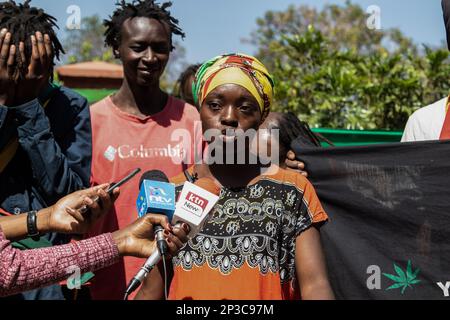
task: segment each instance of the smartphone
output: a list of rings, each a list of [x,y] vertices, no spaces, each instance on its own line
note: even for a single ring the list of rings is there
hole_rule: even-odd
[[[122,186],[123,185],[128,182],[138,174],[141,170],[139,167],[128,174],[122,179],[118,182],[116,183],[112,183],[106,192],[111,196],[113,195],[113,191],[117,188]],[[87,206],[84,206],[79,210],[81,214],[85,213],[89,210]],[[97,197],[95,199],[91,199],[95,202],[99,202],[101,198]]]
[[[117,183],[112,183],[107,191],[107,192],[111,197],[113,193],[113,192],[116,188],[120,187],[131,180],[133,178],[140,172],[141,172],[141,169],[139,167],[131,172]]]

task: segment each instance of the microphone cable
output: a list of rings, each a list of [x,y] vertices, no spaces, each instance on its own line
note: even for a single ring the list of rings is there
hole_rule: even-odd
[[[168,292],[167,288],[168,282],[168,277],[166,263],[165,255],[162,259],[164,272],[164,289],[165,299],[167,302],[168,298]]]

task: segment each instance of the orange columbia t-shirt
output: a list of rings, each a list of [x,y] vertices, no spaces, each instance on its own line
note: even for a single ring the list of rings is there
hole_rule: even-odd
[[[121,195],[114,205],[114,210],[107,214],[93,229],[89,236],[112,232],[125,227],[138,219],[136,201],[139,191],[140,176],[145,172],[152,170],[161,170],[170,178],[178,175],[186,169],[186,165],[194,163],[194,153],[201,148],[202,134],[199,113],[194,107],[170,96],[167,104],[162,112],[145,118],[141,118],[123,112],[115,106],[111,98],[107,97],[91,107],[92,137],[93,145],[91,181],[93,185],[111,182],[116,182],[131,170],[141,168],[142,172],[128,183],[121,187]],[[122,300],[127,285],[141,267],[145,260],[127,257],[117,264],[106,269],[97,271],[92,283],[91,292],[93,299]]]

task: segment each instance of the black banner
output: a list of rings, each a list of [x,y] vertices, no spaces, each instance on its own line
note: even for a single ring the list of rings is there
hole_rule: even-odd
[[[323,243],[326,254],[330,278],[337,299],[449,299],[450,287],[450,142],[430,142],[382,145],[363,147],[319,148],[304,147],[299,140],[292,145],[299,158],[305,162],[312,182],[326,211],[330,217],[330,221],[322,230]]]

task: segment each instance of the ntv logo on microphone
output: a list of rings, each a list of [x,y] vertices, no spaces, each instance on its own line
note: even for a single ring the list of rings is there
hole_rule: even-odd
[[[173,184],[154,181],[144,180],[137,202],[137,206],[139,214],[139,218],[149,213],[158,213],[168,215],[166,216],[171,217],[175,208],[175,188]]]
[[[202,197],[192,192],[188,192],[188,193],[183,204],[183,208],[187,211],[199,217],[201,217],[203,214],[209,202],[209,201]]]
[[[166,193],[163,188],[149,186],[150,193],[149,194],[149,198],[151,202],[163,203],[168,204],[172,203],[172,198],[168,198]]]

